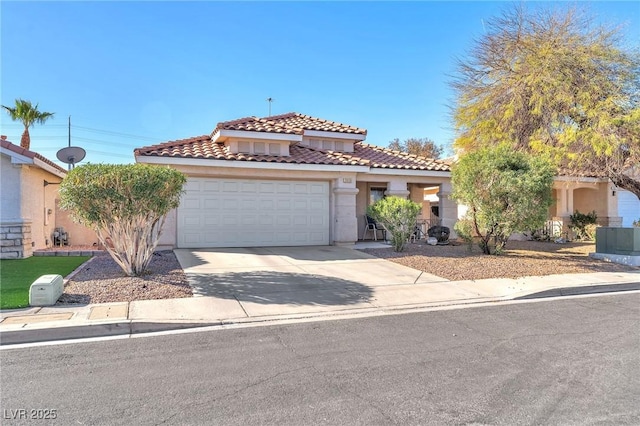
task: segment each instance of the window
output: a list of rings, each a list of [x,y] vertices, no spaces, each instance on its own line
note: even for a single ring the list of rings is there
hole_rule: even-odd
[[[372,187],[370,190],[369,204],[373,204],[378,201],[384,198],[385,194],[386,188],[377,188]]]
[[[254,153],[257,154],[265,154],[265,143],[263,142],[255,142],[254,145]]]
[[[281,151],[280,150],[280,144],[270,143],[269,146],[269,155],[279,156]]]
[[[249,154],[251,151],[251,146],[250,142],[244,141],[240,141],[238,144],[238,150],[240,153],[244,153]]]

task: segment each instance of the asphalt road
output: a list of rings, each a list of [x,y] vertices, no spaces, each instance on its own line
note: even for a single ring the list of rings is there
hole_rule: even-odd
[[[368,318],[236,329],[197,333],[0,351],[2,424],[127,424],[213,424],[236,425],[383,424],[530,425],[640,424],[640,293],[626,294]],[[57,419],[35,420],[30,417],[53,417]]]

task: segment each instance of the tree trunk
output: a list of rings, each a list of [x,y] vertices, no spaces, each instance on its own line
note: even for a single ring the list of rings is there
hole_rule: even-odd
[[[627,175],[620,173],[616,174],[613,174],[609,177],[612,182],[618,187],[629,191],[636,195],[640,200],[640,181],[633,178]]]
[[[20,146],[25,149],[29,150],[30,148],[30,136],[29,132],[28,127],[25,127],[25,129],[21,137],[21,141]]]

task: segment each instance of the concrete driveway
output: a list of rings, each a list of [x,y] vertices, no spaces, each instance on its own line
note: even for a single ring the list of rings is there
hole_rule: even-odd
[[[290,313],[298,313],[369,307],[379,307],[378,300],[381,294],[394,294],[412,302],[414,297],[412,288],[417,288],[416,284],[444,284],[447,280],[348,248],[333,246],[314,246],[308,247],[231,248],[219,249],[175,249],[175,253],[196,295],[225,299],[239,304],[248,316],[280,315]]]

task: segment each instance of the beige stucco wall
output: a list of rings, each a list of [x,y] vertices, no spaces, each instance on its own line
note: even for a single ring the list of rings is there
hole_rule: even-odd
[[[167,249],[171,249],[176,247],[177,237],[177,210],[173,208],[167,215],[162,229],[157,248],[159,250]]]
[[[0,221],[13,221],[21,218],[20,191],[20,186],[21,166],[13,166],[9,157],[4,155],[0,155],[0,204]]]
[[[602,196],[600,189],[596,187],[594,188],[581,188],[575,189],[573,193],[574,205],[574,212],[577,211],[581,213],[588,213],[594,210],[599,217],[607,215],[607,209],[606,196]]]
[[[80,245],[89,246],[99,245],[99,242],[96,233],[92,230],[84,226],[73,221],[68,211],[62,210],[59,204],[59,199],[57,199],[55,204],[56,206],[56,227],[61,227],[68,233],[69,245],[72,246],[76,246]]]
[[[21,209],[23,218],[31,221],[32,240],[34,249],[41,249],[46,247],[51,244],[51,236],[55,227],[56,220],[55,201],[58,195],[58,185],[52,185],[44,186],[44,181],[53,182],[60,182],[62,179],[38,167],[23,165],[21,168]]]

